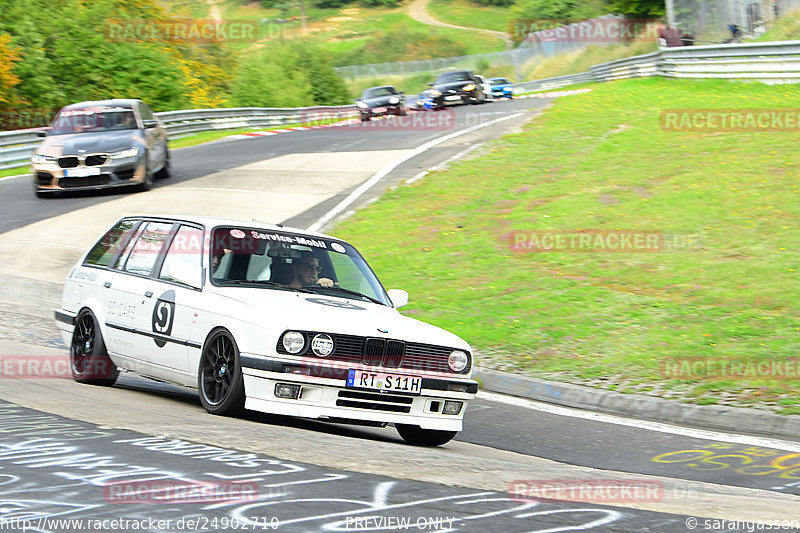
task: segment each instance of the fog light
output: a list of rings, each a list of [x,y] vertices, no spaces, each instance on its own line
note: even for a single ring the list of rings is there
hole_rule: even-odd
[[[290,399],[298,399],[299,397],[301,386],[295,384],[277,383],[275,387],[275,396],[279,398]],[[459,406],[459,412],[460,410],[460,404]]]
[[[457,401],[445,401],[443,410],[443,414],[451,415],[455,415],[459,414],[463,406],[463,402]]]

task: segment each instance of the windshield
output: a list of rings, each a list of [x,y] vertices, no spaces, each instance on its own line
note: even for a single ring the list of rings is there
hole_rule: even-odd
[[[216,228],[212,231],[210,267],[211,282],[216,286],[261,287],[268,289],[308,292],[329,296],[369,301],[390,306],[388,297],[379,281],[359,253],[349,244],[339,240],[254,228],[225,226]]]
[[[362,96],[363,99],[367,99],[379,97],[383,96],[387,96],[396,94],[394,90],[388,87],[378,87],[365,90]]]
[[[118,107],[89,107],[80,109],[68,109],[60,111],[53,123],[49,134],[53,135],[83,133],[117,130],[130,130],[137,128],[132,108]]]
[[[453,72],[442,74],[437,78],[437,84],[450,83],[460,81],[470,81],[470,77],[468,72],[461,71],[459,72]]]

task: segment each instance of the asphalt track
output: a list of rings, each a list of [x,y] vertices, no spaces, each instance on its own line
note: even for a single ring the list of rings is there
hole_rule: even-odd
[[[149,527],[144,530],[186,531],[176,520],[196,519],[223,530],[270,529],[274,523],[283,531],[363,531],[407,529],[417,531],[689,531],[687,515],[732,520],[800,520],[800,444],[738,435],[702,435],[686,430],[550,412],[543,406],[482,394],[470,407],[463,431],[453,443],[435,450],[405,446],[393,430],[345,426],[252,413],[243,419],[215,418],[203,412],[193,391],[126,375],[111,389],[81,386],[69,380],[3,380],[0,398],[22,407],[0,404],[0,525],[16,518],[172,519],[168,527]],[[4,258],[0,271],[7,281],[0,289],[0,353],[65,357],[51,320],[65,270],[114,218],[134,212],[199,212],[250,217],[302,227],[313,224],[379,171],[408,156],[417,147],[448,134],[522,112],[522,116],[478,128],[405,161],[346,208],[351,209],[457,155],[481,149],[481,143],[518,128],[548,101],[521,100],[453,109],[452,122],[434,129],[328,128],[217,142],[173,152],[175,175],[147,193],[72,195],[46,200],[34,198],[28,177],[0,181],[0,250]],[[258,501],[178,502],[153,506],[151,501],[123,502],[102,492],[104,470],[147,468],[189,483],[214,482],[238,474],[257,484]],[[621,483],[654,483],[661,491],[656,498],[587,503],[553,500],[519,501],[507,496],[514,480],[542,482],[555,479],[578,484],[586,480]],[[271,465],[271,469],[254,469],[159,450],[157,444],[176,439],[254,454],[252,465]],[[746,531],[746,523],[708,523],[713,531]],[[77,523],[60,529],[53,523],[36,523],[39,531],[77,530]]]

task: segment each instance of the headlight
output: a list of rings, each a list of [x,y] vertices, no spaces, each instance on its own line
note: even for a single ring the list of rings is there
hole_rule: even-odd
[[[283,336],[282,343],[284,348],[291,354],[296,354],[301,352],[305,345],[305,338],[302,333],[294,331],[288,331]]]
[[[393,96],[389,99],[389,103],[392,104],[398,104],[400,100],[399,97],[395,96]]]
[[[313,353],[320,357],[326,357],[332,353],[334,348],[334,343],[332,338],[326,334],[317,334],[313,339],[311,345]]]
[[[111,159],[123,159],[127,158],[136,157],[139,153],[139,147],[132,147],[130,148],[111,153],[110,156]]]
[[[432,88],[429,92],[429,95],[432,97],[437,97],[441,95],[442,94],[440,91],[433,89]]]
[[[366,103],[359,101],[358,103],[357,101],[357,106],[360,108],[368,108],[368,105]]]
[[[471,83],[462,87],[462,90],[467,91],[471,91],[475,90],[476,87],[475,84]]]
[[[31,157],[31,163],[36,164],[55,163],[56,159],[55,157],[37,154],[33,154]]]
[[[453,372],[460,372],[464,370],[467,366],[469,362],[469,358],[467,354],[463,351],[459,350],[454,350],[449,356],[448,360],[448,364],[450,368]]]

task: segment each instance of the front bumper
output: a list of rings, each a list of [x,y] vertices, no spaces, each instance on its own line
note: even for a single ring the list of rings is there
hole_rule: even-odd
[[[109,162],[101,166],[91,167],[77,167],[83,169],[98,169],[90,171],[99,173],[93,175],[74,177],[65,176],[65,172],[73,169],[64,169],[55,164],[48,163],[31,165],[35,187],[39,192],[81,191],[120,187],[125,187],[142,183],[145,177],[144,159],[141,157]]]
[[[334,367],[270,359],[259,356],[241,354],[246,397],[245,408],[263,412],[311,418],[418,425],[424,429],[462,431],[463,417],[469,402],[477,393],[478,383],[470,378],[437,376],[423,377],[420,395],[380,392],[347,387],[347,368],[339,364]],[[276,386],[280,384],[300,385],[299,397],[295,399],[278,398],[275,394]],[[443,414],[444,403],[448,401],[462,402],[459,414]],[[397,374],[409,374],[398,370]]]

